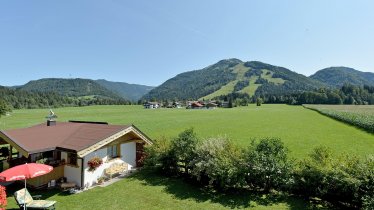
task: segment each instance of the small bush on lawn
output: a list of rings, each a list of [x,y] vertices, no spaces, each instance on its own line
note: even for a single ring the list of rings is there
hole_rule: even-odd
[[[224,189],[236,187],[242,187],[245,183],[243,167],[244,166],[243,151],[233,145],[232,142],[222,137],[218,137],[216,138],[211,138],[201,142],[197,145],[195,158],[194,158],[192,164],[192,173],[193,177],[197,179],[200,183],[204,184],[208,184],[216,187],[219,189]]]
[[[245,166],[247,177],[246,175],[247,184],[253,188],[258,188],[268,192],[272,189],[276,189],[279,190],[284,188],[292,183],[291,174],[292,168],[287,156],[288,151],[284,146],[280,139],[274,138],[264,138],[266,139],[261,139],[259,143],[253,141],[249,149],[247,150],[245,159],[246,161],[246,168]]]

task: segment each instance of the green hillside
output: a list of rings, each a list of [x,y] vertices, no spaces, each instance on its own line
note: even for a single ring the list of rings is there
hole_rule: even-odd
[[[150,86],[134,84],[130,84],[123,82],[113,82],[101,79],[102,80],[95,80],[96,82],[111,91],[126,99],[133,101],[137,101],[138,100],[147,93],[155,87]]]
[[[327,84],[330,86],[335,87],[340,87],[344,84],[346,83],[354,85],[359,86],[367,85],[374,86],[374,73],[367,72],[363,72],[356,70],[352,68],[342,67],[329,67],[331,68],[326,68],[321,70],[310,76],[310,78],[314,79]]]
[[[31,81],[18,88],[25,91],[40,92],[55,92],[61,95],[66,96],[74,97],[85,96],[98,96],[110,98],[121,98],[120,96],[104,87],[100,85],[94,81],[89,79],[70,79],[49,78],[42,79]]]
[[[214,92],[218,90],[223,86],[236,79],[236,74],[232,72],[233,68],[237,65],[242,63],[242,61],[235,59],[229,59],[227,60],[222,60],[217,63],[200,70],[198,70],[182,73],[168,80],[161,85],[152,90],[147,94],[143,98],[148,100],[153,98],[160,99],[196,99]]]
[[[247,62],[243,62],[237,59],[224,60],[200,70],[182,73],[170,79],[144,96],[144,99],[178,99],[182,100],[195,99],[211,99],[236,93],[247,94],[250,96],[257,95],[263,95],[277,93],[282,94],[286,94],[308,90],[313,90],[325,85],[305,76],[291,71],[285,68],[275,66],[255,61]]]

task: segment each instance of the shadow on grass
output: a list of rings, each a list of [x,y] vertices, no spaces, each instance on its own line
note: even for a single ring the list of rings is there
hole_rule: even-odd
[[[161,186],[165,187],[165,192],[173,195],[177,199],[183,200],[184,199],[192,199],[198,202],[208,202],[217,203],[227,208],[248,208],[260,205],[268,207],[279,204],[286,204],[291,210],[310,209],[329,209],[318,202],[310,202],[287,194],[279,193],[264,194],[247,190],[239,190],[222,192],[218,192],[208,188],[201,188],[181,178],[171,178],[156,174],[148,170],[143,170],[129,177],[129,179],[134,179],[142,181],[144,185],[153,186]]]
[[[69,192],[65,191],[61,191],[60,189],[44,189],[36,190],[29,188],[27,188],[27,189],[32,196],[37,195],[41,195],[41,199],[44,200],[54,200],[49,198],[56,195],[61,196],[66,196],[70,195]],[[6,193],[8,198],[11,197],[13,197],[14,193],[19,190],[24,188],[24,183],[22,182],[17,181],[11,184],[6,187]],[[7,210],[19,210],[19,208],[7,208]]]

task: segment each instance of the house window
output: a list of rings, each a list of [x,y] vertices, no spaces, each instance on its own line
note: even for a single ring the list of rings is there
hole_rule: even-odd
[[[118,145],[114,145],[108,146],[108,151],[107,151],[109,159],[110,158],[115,158],[120,156],[119,151],[119,145],[117,144]]]
[[[77,162],[77,154],[75,153],[68,153],[67,158],[67,164],[76,166],[78,165]]]

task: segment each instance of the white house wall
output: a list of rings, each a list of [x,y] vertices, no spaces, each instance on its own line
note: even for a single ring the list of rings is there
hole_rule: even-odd
[[[127,143],[121,144],[120,149],[121,158],[117,158],[108,161],[107,148],[107,147],[97,150],[94,152],[90,153],[84,157],[84,187],[89,187],[95,184],[96,184],[98,178],[105,176],[105,172],[104,171],[105,169],[110,167],[112,164],[117,163],[124,163],[124,162],[128,164],[128,170],[129,170],[134,167],[136,167],[136,143],[134,142],[129,142],[131,143]],[[94,157],[98,157],[102,158],[103,162],[104,163],[93,171],[89,171],[88,162],[88,161],[92,159]]]
[[[77,186],[81,186],[81,167],[82,161],[83,160],[79,159],[77,161],[78,166],[73,166],[66,164],[64,170],[64,177],[66,177],[68,182],[72,182],[76,183]],[[67,154],[66,152],[62,152],[61,155],[61,159],[63,159],[67,160]]]
[[[127,143],[121,144],[121,159],[128,164],[128,170],[133,169],[131,168],[136,167],[136,142],[131,142]]]
[[[90,153],[84,157],[84,186],[87,187],[91,186],[96,183],[98,178],[104,176],[104,170],[114,163],[113,161],[109,161],[108,163],[107,148],[103,148],[98,150],[97,150],[94,152]],[[94,157],[99,157],[103,159],[103,164],[97,168],[93,171],[89,171],[88,162],[88,161],[92,159]]]

